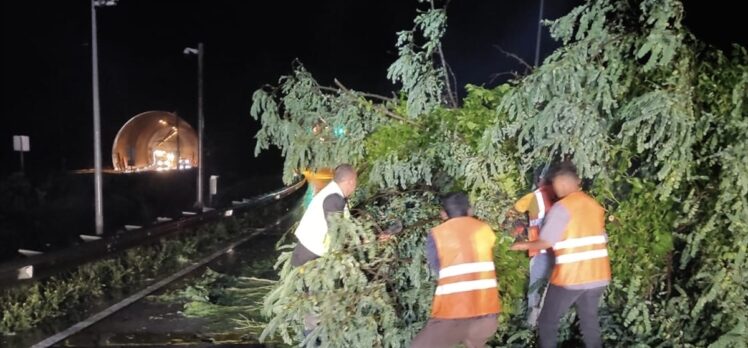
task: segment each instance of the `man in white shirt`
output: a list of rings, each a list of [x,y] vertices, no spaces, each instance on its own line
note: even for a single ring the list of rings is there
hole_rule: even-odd
[[[335,168],[333,180],[313,197],[294,233],[298,242],[292,254],[291,262],[294,267],[299,267],[308,262],[323,256],[328,250],[328,226],[331,216],[342,213],[344,217],[349,217],[347,199],[355,191],[357,184],[357,174],[354,168],[348,164],[342,164]],[[306,336],[318,326],[319,320],[316,314],[311,313],[304,316],[304,335]]]
[[[348,164],[342,164],[335,168],[333,180],[313,197],[295,232],[298,242],[292,254],[292,265],[298,267],[325,254],[328,250],[328,221],[333,214],[343,214],[346,218],[349,214],[347,204],[347,199],[355,191],[357,184],[357,174],[354,168]]]

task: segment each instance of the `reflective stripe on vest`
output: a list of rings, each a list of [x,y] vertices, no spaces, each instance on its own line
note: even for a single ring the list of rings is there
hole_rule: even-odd
[[[574,192],[557,203],[566,208],[570,216],[569,222],[561,240],[553,245],[555,256],[555,264],[550,283],[562,287],[604,282],[610,280],[610,267],[607,248],[607,239],[604,233],[604,210],[594,199],[581,192]]]
[[[531,209],[529,214],[530,222],[529,220],[528,239],[530,242],[539,239],[540,230],[542,227],[545,216],[552,203],[552,199],[547,192],[550,188],[547,186],[542,186],[533,191],[535,208],[537,209],[537,215],[533,215],[533,210]],[[528,250],[528,256],[533,257],[540,253],[546,253],[546,250]]]
[[[593,250],[564,255],[560,255],[555,258],[555,262],[558,264],[564,264],[578,262],[597,258],[608,257],[607,249],[599,249],[597,250]]]
[[[497,288],[497,283],[496,279],[480,279],[482,280],[465,281],[437,286],[435,293],[435,295],[444,295],[462,292],[493,288]]]
[[[494,264],[491,260],[491,262],[484,262],[466,263],[447,267],[443,268],[439,271],[439,279],[460,275],[471,273],[483,272],[488,271],[494,271]]]
[[[541,227],[542,223],[544,219],[543,218],[540,218],[536,219],[531,219],[530,222],[530,228],[534,230],[530,233],[534,235],[534,240],[537,240],[537,236],[539,236],[539,231]],[[545,254],[547,251],[544,249],[536,251],[530,250],[528,251],[528,255],[531,257],[535,256],[538,253]]]
[[[546,203],[544,199],[543,194],[540,189],[538,189],[534,191],[534,192],[538,208],[538,213],[537,220],[538,220],[542,221],[545,216],[545,207]]]
[[[499,309],[498,292],[493,256],[493,245],[496,239],[495,235],[488,225],[471,217],[460,217],[451,219],[433,229],[432,234],[437,250],[440,266],[438,283],[432,305],[432,317],[446,319],[468,318],[498,313]]]
[[[572,238],[561,241],[555,244],[553,247],[554,250],[558,250],[570,248],[576,248],[591,245],[600,244],[604,244],[608,242],[604,235],[596,235],[594,236],[583,237],[577,238]]]

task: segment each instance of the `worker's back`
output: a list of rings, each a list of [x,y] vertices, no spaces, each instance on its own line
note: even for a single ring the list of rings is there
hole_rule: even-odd
[[[473,217],[459,217],[450,219],[432,230],[432,234],[437,248],[439,260],[439,279],[432,307],[432,317],[448,319],[467,318],[498,313],[500,309],[496,278],[493,260],[493,247],[496,237],[490,226]]]
[[[588,195],[580,191],[568,195],[557,203],[562,206],[568,211],[570,218],[561,238],[561,240],[553,245],[556,265],[551,276],[551,283],[558,286],[567,287],[579,287],[602,286],[608,283],[611,277],[610,264],[607,249],[607,239],[604,229],[605,224],[604,215],[604,210],[600,204]]]

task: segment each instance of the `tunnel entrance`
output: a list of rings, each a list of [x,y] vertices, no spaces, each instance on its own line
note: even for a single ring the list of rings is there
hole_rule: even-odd
[[[139,171],[161,171],[190,169],[198,165],[198,139],[195,131],[189,124],[174,113],[159,111],[149,111],[137,115],[130,119],[119,131],[114,141],[112,152],[113,165],[115,170],[128,172]]]

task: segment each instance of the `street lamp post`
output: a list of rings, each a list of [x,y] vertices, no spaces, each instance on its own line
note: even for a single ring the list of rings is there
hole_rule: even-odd
[[[540,0],[539,9],[538,24],[536,40],[535,56],[534,61],[534,65],[536,69],[539,65],[540,53],[541,43],[542,35],[541,37],[542,31],[542,23],[544,7],[544,0]]]
[[[203,179],[204,171],[203,148],[204,126],[203,101],[203,67],[204,47],[203,43],[199,43],[197,49],[188,47],[184,49],[183,53],[187,55],[192,54],[196,54],[198,57],[198,71],[197,75],[198,83],[198,101],[197,105],[198,111],[198,164],[197,187],[197,191],[196,206],[200,208],[204,207],[203,198]]]
[[[97,22],[96,21],[96,7],[101,6],[116,6],[116,0],[91,0],[91,35],[92,57],[93,123],[94,143],[94,174],[95,196],[95,229],[97,235],[102,235],[104,226],[103,209],[102,170],[101,137],[100,114],[99,89],[98,68]]]

